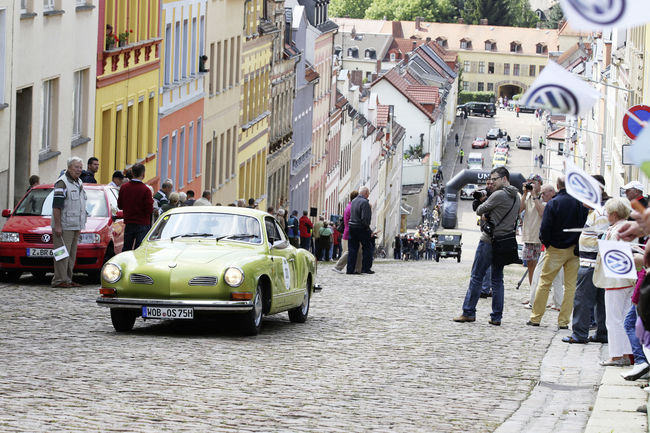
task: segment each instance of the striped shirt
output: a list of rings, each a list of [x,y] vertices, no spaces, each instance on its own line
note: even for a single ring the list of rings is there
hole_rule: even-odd
[[[584,228],[589,228],[593,230],[593,232],[582,232],[579,239],[580,266],[589,267],[595,267],[596,259],[598,252],[598,240],[601,236],[609,227],[609,223],[607,215],[604,209],[601,211],[590,209]]]

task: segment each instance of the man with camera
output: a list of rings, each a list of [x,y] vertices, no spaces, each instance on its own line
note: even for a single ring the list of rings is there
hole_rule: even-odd
[[[522,255],[522,259],[527,262],[529,284],[532,284],[532,280],[534,271],[541,253],[541,243],[539,239],[539,232],[541,224],[544,207],[541,197],[541,193],[542,177],[536,174],[531,174],[524,186],[524,192],[520,205],[519,212],[525,211],[522,228],[522,240],[524,244]]]
[[[475,322],[476,306],[480,296],[482,281],[488,268],[492,265],[492,279],[491,283],[493,294],[491,319],[487,322],[498,327],[501,323],[504,299],[503,271],[504,265],[503,260],[493,260],[493,242],[509,235],[513,236],[520,206],[520,198],[517,188],[509,184],[509,171],[504,167],[497,167],[491,171],[487,185],[488,192],[476,191],[474,204],[476,212],[482,218],[481,225],[481,238],[475,253],[469,285],[463,305],[463,314],[452,319],[457,322]],[[510,252],[516,254],[516,241],[515,250]]]

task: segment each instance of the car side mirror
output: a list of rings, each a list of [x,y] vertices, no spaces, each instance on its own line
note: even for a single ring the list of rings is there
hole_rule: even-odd
[[[12,210],[10,209],[4,209],[2,212],[2,217],[3,217],[7,218],[11,216]]]
[[[124,218],[122,210],[118,210],[113,217],[113,219],[114,221],[119,219],[123,219]]]
[[[288,241],[284,240],[278,240],[274,241],[271,247],[273,249],[285,249],[289,245]]]

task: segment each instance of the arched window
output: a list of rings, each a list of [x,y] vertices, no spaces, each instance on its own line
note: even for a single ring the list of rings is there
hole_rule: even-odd
[[[510,45],[510,52],[519,53],[523,52],[522,51],[521,42],[517,41],[513,41]]]
[[[440,36],[438,37],[437,37],[435,41],[439,46],[443,48],[447,48],[448,46],[447,39],[444,37]]]
[[[472,49],[472,45],[471,40],[467,38],[464,38],[460,40],[460,48],[463,49]]]
[[[369,48],[370,49],[366,49],[364,53],[364,57],[368,59],[376,59],[376,53],[375,49]]]
[[[536,45],[536,53],[539,54],[544,54],[548,53],[548,48],[546,44],[544,43],[539,43],[537,44]]]
[[[352,48],[348,48],[348,57],[358,58],[358,48],[354,47],[350,47]]]

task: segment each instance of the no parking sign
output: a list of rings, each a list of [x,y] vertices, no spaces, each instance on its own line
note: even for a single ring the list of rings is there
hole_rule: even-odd
[[[639,122],[627,113],[626,113],[623,119],[623,127],[626,134],[630,139],[635,140],[638,135],[643,128],[643,125],[639,124]],[[641,120],[645,122],[650,121],[650,106],[644,105],[635,105],[628,110]]]

